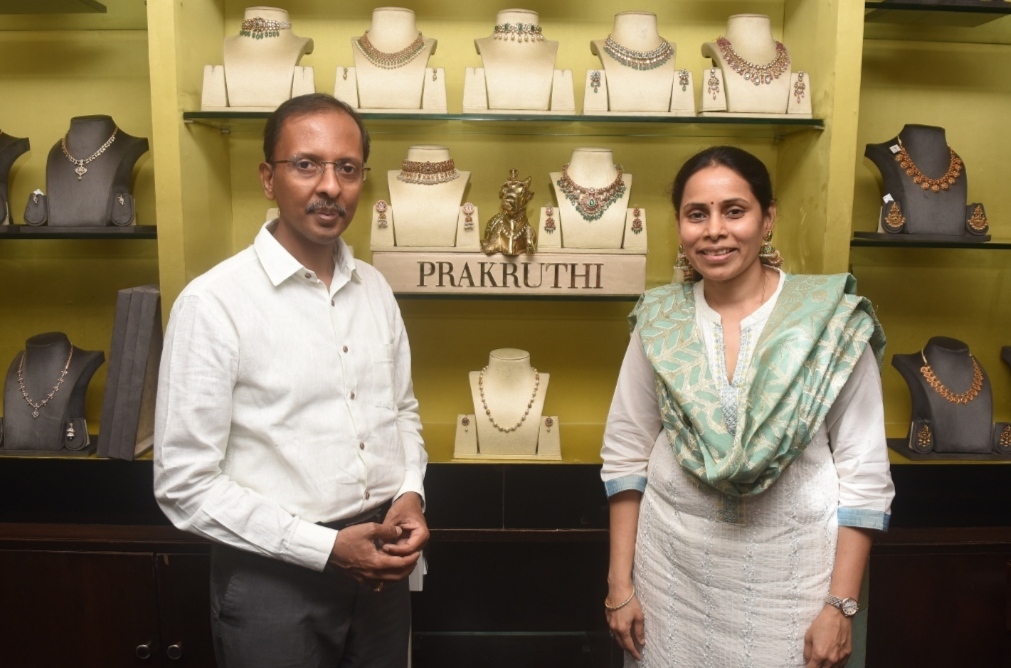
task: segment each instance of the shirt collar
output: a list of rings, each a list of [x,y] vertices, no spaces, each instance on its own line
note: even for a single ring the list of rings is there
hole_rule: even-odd
[[[264,224],[255,238],[253,245],[258,258],[272,284],[276,287],[295,274],[300,274],[308,270],[277,241],[272,232],[279,221],[275,219]],[[360,279],[356,271],[356,265],[350,249],[343,239],[339,238],[335,249],[336,253],[334,278],[343,277],[345,282],[350,281],[359,282]]]

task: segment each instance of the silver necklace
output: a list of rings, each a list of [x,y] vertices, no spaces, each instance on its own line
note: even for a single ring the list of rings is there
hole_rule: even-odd
[[[76,158],[70,154],[67,145],[67,134],[61,140],[61,147],[64,154],[73,164],[77,165],[74,171],[77,172],[79,182],[88,171],[85,165],[90,163],[104,153],[114,142],[118,132],[118,127],[116,127],[109,138],[97,151],[87,158],[83,159]]]
[[[499,425],[493,416],[485,398],[484,385],[483,379],[488,368],[487,366],[479,373],[479,392],[484,410],[493,427],[499,431],[505,433],[509,433],[515,431],[525,422],[534,403],[539,387],[539,372],[534,368],[534,384],[533,391],[522,416],[516,424],[510,427],[503,427]]]
[[[620,44],[609,35],[604,42],[604,51],[612,58],[624,66],[640,71],[658,68],[668,62],[673,55],[673,48],[667,40],[661,38],[661,44],[651,51],[639,51],[631,49]]]
[[[59,390],[67,375],[73,355],[73,346],[71,345],[69,354],[66,362],[55,385],[44,400],[38,403],[33,402],[28,393],[25,386],[24,369],[24,361],[27,355],[27,351],[24,352],[19,363],[17,374],[20,390],[26,402],[34,409],[32,415],[33,419],[39,417],[41,408],[47,405],[49,402]]]

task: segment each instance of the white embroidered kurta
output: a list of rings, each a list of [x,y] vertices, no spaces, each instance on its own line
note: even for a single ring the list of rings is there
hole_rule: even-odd
[[[894,491],[888,469],[879,372],[869,348],[864,353],[812,442],[767,492],[741,500],[723,496],[693,478],[678,465],[662,425],[653,371],[636,333],[632,333],[605,431],[602,474],[609,496],[629,488],[643,491],[635,550],[633,578],[644,612],[646,641],[641,664],[626,655],[626,666],[703,668],[712,667],[754,668],[803,666],[803,636],[823,606],[829,586],[839,525],[885,529]],[[719,384],[725,415],[735,416],[739,379],[745,378],[756,345],[780,292],[742,322],[741,350],[732,380],[727,380],[719,315],[707,306],[700,283],[695,288],[697,318],[713,377]]]

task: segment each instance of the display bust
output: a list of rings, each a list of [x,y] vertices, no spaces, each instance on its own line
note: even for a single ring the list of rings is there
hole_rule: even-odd
[[[9,179],[13,165],[17,158],[27,152],[30,148],[30,143],[28,139],[15,137],[0,130],[0,224],[8,224],[13,223],[9,197]]]
[[[482,59],[487,89],[488,109],[546,111],[550,108],[556,55],[558,50],[558,41],[545,40],[537,12],[521,9],[511,9],[498,12],[492,36],[475,39],[475,46]]]
[[[436,52],[437,40],[423,37],[415,22],[415,13],[409,9],[388,7],[374,9],[370,28],[362,35],[352,39],[352,50],[356,70],[359,107],[369,109],[421,109],[425,77],[429,57]]]
[[[754,113],[783,114],[787,112],[791,93],[791,63],[787,47],[773,37],[769,16],[756,14],[738,14],[728,18],[726,34],[716,41],[703,43],[701,50],[703,56],[712,60],[714,66],[721,70],[726,102],[726,111],[733,113]]]
[[[661,37],[658,31],[656,15],[648,12],[623,12],[615,15],[611,33],[606,39],[590,41],[591,53],[599,56],[606,75],[608,105],[609,111],[644,112],[669,112],[675,75],[676,46]]]

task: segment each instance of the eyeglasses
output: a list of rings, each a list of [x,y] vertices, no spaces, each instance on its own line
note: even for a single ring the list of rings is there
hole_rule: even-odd
[[[315,158],[296,155],[289,159],[270,161],[271,165],[282,163],[286,163],[297,177],[308,181],[320,178],[329,164],[333,166],[335,175],[342,184],[351,185],[359,184],[365,180],[367,173],[370,169],[367,165],[354,160],[323,161]]]

